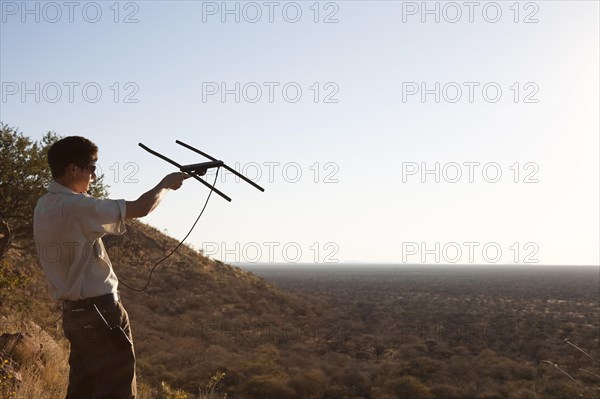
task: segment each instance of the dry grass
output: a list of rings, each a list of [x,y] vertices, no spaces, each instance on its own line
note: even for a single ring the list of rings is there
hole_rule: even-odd
[[[69,352],[67,339],[57,342],[46,332],[36,324],[30,321],[24,321],[13,316],[0,316],[0,336],[5,333],[16,335],[9,342],[4,351],[0,353],[0,371],[12,368],[20,374],[20,381],[17,385],[13,374],[0,373],[0,399],[29,399],[33,398],[48,399],[60,399],[65,398],[69,374],[68,358]],[[143,382],[138,382],[138,399],[211,399],[224,398],[228,396],[218,396],[217,391],[225,373],[217,373],[210,380],[204,389],[200,389],[198,396],[190,394],[184,391],[174,388],[163,382],[160,387],[154,388]]]
[[[585,386],[577,379],[558,365],[558,364],[548,360],[543,361],[541,362],[555,368],[570,379],[583,393],[581,393],[577,396],[583,398],[585,397],[591,399],[600,398],[600,366],[590,354],[576,345],[572,343],[567,339],[564,339],[565,343],[574,348],[590,359],[593,372],[587,369],[580,369],[578,370],[590,374],[596,378],[595,383],[590,387]]]
[[[197,396],[176,388],[174,388],[165,382],[162,382],[159,388],[153,388],[144,383],[138,383],[138,399],[227,399],[227,394],[222,394],[218,392],[222,381],[225,375],[223,372],[217,372],[209,381],[204,388],[200,388]]]
[[[10,317],[2,317],[2,322],[0,328],[0,335],[4,333],[15,334],[20,333],[18,341],[14,340],[8,346],[7,353],[2,354],[2,362],[7,361],[21,374],[21,383],[17,385],[16,390],[3,393],[10,398],[21,399],[41,398],[48,399],[57,399],[65,397],[68,372],[68,353],[66,342],[57,342],[46,332],[35,323]]]

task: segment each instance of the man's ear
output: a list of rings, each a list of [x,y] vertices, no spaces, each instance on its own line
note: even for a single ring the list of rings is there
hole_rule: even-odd
[[[76,170],[77,166],[73,163],[71,163],[67,168],[68,173],[70,177],[74,177],[77,171]]]

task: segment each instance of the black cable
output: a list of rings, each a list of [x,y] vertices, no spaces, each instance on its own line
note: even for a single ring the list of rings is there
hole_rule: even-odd
[[[168,258],[184,243],[187,238],[191,233],[205,210],[211,196],[213,189],[211,189],[208,195],[204,205],[201,211],[196,220],[189,231],[186,235],[172,251],[153,266],[150,272],[148,280],[145,286],[140,289],[132,287],[123,282],[119,278],[119,283],[123,285],[133,291],[140,292],[146,290],[149,285],[153,273],[155,268],[161,263]],[[215,185],[217,180],[218,174],[220,167],[216,170],[215,179],[213,183],[213,188]]]

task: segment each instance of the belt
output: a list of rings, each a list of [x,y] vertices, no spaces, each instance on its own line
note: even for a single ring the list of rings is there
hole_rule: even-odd
[[[118,293],[112,293],[75,301],[63,301],[62,306],[63,311],[71,311],[80,309],[83,310],[90,308],[92,308],[94,304],[99,306],[106,305],[114,305],[118,303],[119,299]]]

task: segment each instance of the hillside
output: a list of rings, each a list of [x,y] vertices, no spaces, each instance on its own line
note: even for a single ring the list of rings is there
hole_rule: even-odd
[[[173,386],[193,392],[204,386],[215,373],[224,371],[226,375],[222,383],[230,394],[249,389],[262,391],[265,385],[276,393],[280,388],[275,373],[281,366],[277,363],[283,350],[290,359],[293,345],[316,343],[317,322],[321,312],[316,305],[296,295],[288,294],[273,287],[251,273],[207,258],[184,245],[171,257],[156,268],[149,286],[144,292],[133,292],[121,285],[120,291],[131,320],[141,381],[152,386],[158,386],[164,381]],[[62,338],[59,307],[48,298],[45,280],[37,261],[32,239],[23,239],[14,243],[5,260],[4,274],[21,283],[0,293],[1,310],[0,333],[29,330],[36,324],[64,348],[69,344]],[[121,236],[105,237],[104,242],[119,278],[134,287],[144,287],[152,266],[179,243],[146,224],[134,221],[127,224],[128,232]],[[298,365],[310,361],[304,354],[295,357]],[[281,378],[290,378],[282,371]],[[66,381],[66,373],[61,377]]]
[[[200,397],[197,392],[217,375],[219,390],[215,398],[268,399],[572,399],[585,392],[546,360],[558,363],[588,389],[588,398],[600,398],[600,379],[594,376],[600,369],[564,339],[589,351],[594,359],[598,359],[598,272],[593,269],[474,269],[454,267],[427,270],[418,266],[380,270],[374,267],[355,269],[316,267],[252,269],[278,283],[275,287],[252,273],[206,258],[184,245],[157,269],[147,290],[137,293],[121,287],[122,299],[130,315],[138,359],[139,399],[190,399]],[[30,239],[18,240],[0,265],[0,357],[11,351],[11,362],[0,367],[0,399],[63,398],[67,379],[67,347],[60,324],[60,309],[48,299],[45,282]],[[151,267],[179,243],[141,222],[131,222],[125,235],[104,239],[118,276],[132,287],[144,287]],[[14,393],[15,380],[21,378],[20,389]],[[14,336],[1,333],[23,333],[20,341]]]

